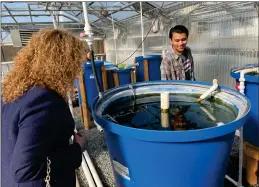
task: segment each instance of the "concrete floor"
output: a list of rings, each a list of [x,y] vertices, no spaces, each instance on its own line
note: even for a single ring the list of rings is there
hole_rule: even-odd
[[[88,149],[87,149],[92,161],[95,166],[98,173],[102,181],[104,187],[115,187],[115,183],[111,164],[109,157],[109,155],[105,141],[104,135],[100,132],[98,131],[96,127],[92,124],[93,128],[92,128],[86,132],[86,134],[88,141]],[[229,163],[227,174],[235,180],[237,180],[238,170],[238,137],[236,137],[233,146]],[[84,127],[81,121],[80,111],[79,107],[75,107],[74,109],[74,113],[76,126],[78,131],[79,131],[85,128]],[[77,172],[79,181],[81,187],[88,187],[87,181],[83,174],[83,172],[82,168],[79,168]],[[259,187],[259,184],[253,186],[249,186],[245,181],[245,170],[243,173],[243,186],[246,187]],[[232,183],[225,179],[225,183],[224,187],[236,187]]]

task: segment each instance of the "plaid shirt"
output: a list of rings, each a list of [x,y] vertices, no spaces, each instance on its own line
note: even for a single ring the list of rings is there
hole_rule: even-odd
[[[174,52],[173,49],[169,52],[166,53],[164,57],[160,66],[161,74],[161,80],[195,80],[194,75],[194,69],[193,58],[191,53],[191,49],[188,47],[186,47],[183,53],[179,55]]]

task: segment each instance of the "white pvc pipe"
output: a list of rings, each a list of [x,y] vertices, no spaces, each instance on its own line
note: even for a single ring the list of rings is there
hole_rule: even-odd
[[[114,22],[112,14],[111,15],[112,19],[113,33],[114,42],[115,56],[115,63],[118,64],[117,57],[117,51],[116,42],[115,33]]]
[[[161,126],[165,128],[168,128],[170,124],[169,121],[169,111],[161,111]]]
[[[248,68],[250,69],[245,69],[240,71],[240,76],[239,80],[240,84],[239,84],[238,88],[240,92],[240,93],[244,94],[245,86],[245,77],[244,79],[245,74],[251,72],[255,72],[253,71],[259,72],[259,68]]]
[[[71,97],[69,93],[67,95],[68,99],[68,103],[71,114],[74,119],[74,117],[73,106]]]
[[[88,183],[89,187],[96,187],[96,182],[93,177],[92,171],[90,170],[89,163],[88,163],[89,161],[91,165],[93,165],[90,158],[88,153],[86,149],[82,154],[82,160],[81,165],[83,170]],[[76,128],[74,129],[76,133],[78,132]],[[85,155],[88,155],[88,158],[86,159]],[[71,138],[72,140],[73,142],[73,137]],[[95,172],[97,171],[95,170],[94,170]],[[97,174],[96,172],[95,175]],[[102,187],[102,185],[100,186]]]
[[[243,187],[242,184],[242,177],[243,161],[243,127],[240,128],[239,143],[239,165],[238,178],[237,187]]]
[[[92,176],[89,168],[83,155],[82,156],[82,161],[81,165],[83,170],[88,183],[89,187],[96,187],[94,180]]]
[[[229,180],[231,182],[236,186],[237,186],[237,182],[227,175],[225,175],[225,178]]]
[[[124,69],[128,69],[127,68],[139,66],[139,65],[138,61],[137,63],[129,64],[126,65]]]
[[[230,181],[235,185],[238,187],[243,187],[242,182],[242,177],[243,159],[243,128],[242,126],[239,130],[239,134],[238,132],[234,133],[239,136],[239,163],[238,178],[238,182],[234,181],[233,179],[226,175],[226,178]],[[239,79],[240,83],[238,87],[240,93],[244,95],[245,87],[245,77],[244,79],[245,74],[251,72],[255,72],[253,71],[259,72],[259,68],[251,68],[247,69],[241,70],[235,72],[240,72],[240,77]]]
[[[94,120],[95,125],[96,125],[98,130],[101,132],[103,132],[104,131],[102,127]]]
[[[207,98],[209,95],[210,94],[218,88],[218,81],[215,79],[213,79],[213,86],[203,94],[201,95],[197,102],[199,102]]]
[[[97,187],[103,187],[103,186],[99,177],[91,160],[87,151],[86,149],[83,153],[83,159],[87,164],[89,168],[87,168],[91,171],[89,172],[86,168],[84,164],[85,172],[86,170],[88,176],[90,173],[93,178],[94,181]],[[92,31],[91,26],[89,23],[88,16],[88,6],[86,2],[82,2],[83,10],[85,21],[85,25],[84,29],[85,33],[89,39],[87,41],[90,49],[92,47],[93,39],[93,35]],[[89,186],[92,187],[96,187],[94,186]]]
[[[144,40],[143,42],[144,38],[144,30],[143,21],[143,17],[142,13],[143,15],[142,8],[142,2],[140,2],[140,6],[141,16],[141,28],[142,42],[142,55],[143,57],[145,53],[144,52]]]
[[[222,122],[218,122],[215,117],[206,107],[202,106],[199,107],[209,116],[209,117],[212,121],[216,122],[216,123],[218,126],[223,125],[225,124]]]
[[[83,10],[84,17],[85,21],[85,26],[89,26],[88,27],[90,26],[88,18],[88,9],[87,2],[82,2]]]
[[[160,95],[160,99],[161,109],[164,110],[168,110],[169,108],[170,101],[170,97],[169,92],[162,92]]]
[[[92,175],[97,187],[103,187],[102,183],[94,166],[86,149],[83,153],[83,156],[90,170]]]

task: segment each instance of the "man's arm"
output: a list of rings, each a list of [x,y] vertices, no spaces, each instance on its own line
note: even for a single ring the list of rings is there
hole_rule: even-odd
[[[189,51],[192,63],[191,66],[191,80],[195,81],[196,80],[194,74],[194,61],[191,50],[189,47]]]
[[[171,66],[170,66],[171,64],[170,59],[166,56],[165,56],[162,61],[160,66],[161,76],[161,80],[172,80],[171,73]]]

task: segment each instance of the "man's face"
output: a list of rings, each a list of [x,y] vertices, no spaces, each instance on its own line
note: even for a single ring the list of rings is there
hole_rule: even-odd
[[[90,61],[91,57],[91,53],[89,51],[87,54],[87,57]]]
[[[173,46],[174,50],[178,53],[182,53],[183,52],[185,47],[187,44],[187,39],[188,39],[185,33],[174,33],[173,32],[172,37],[170,41]]]

